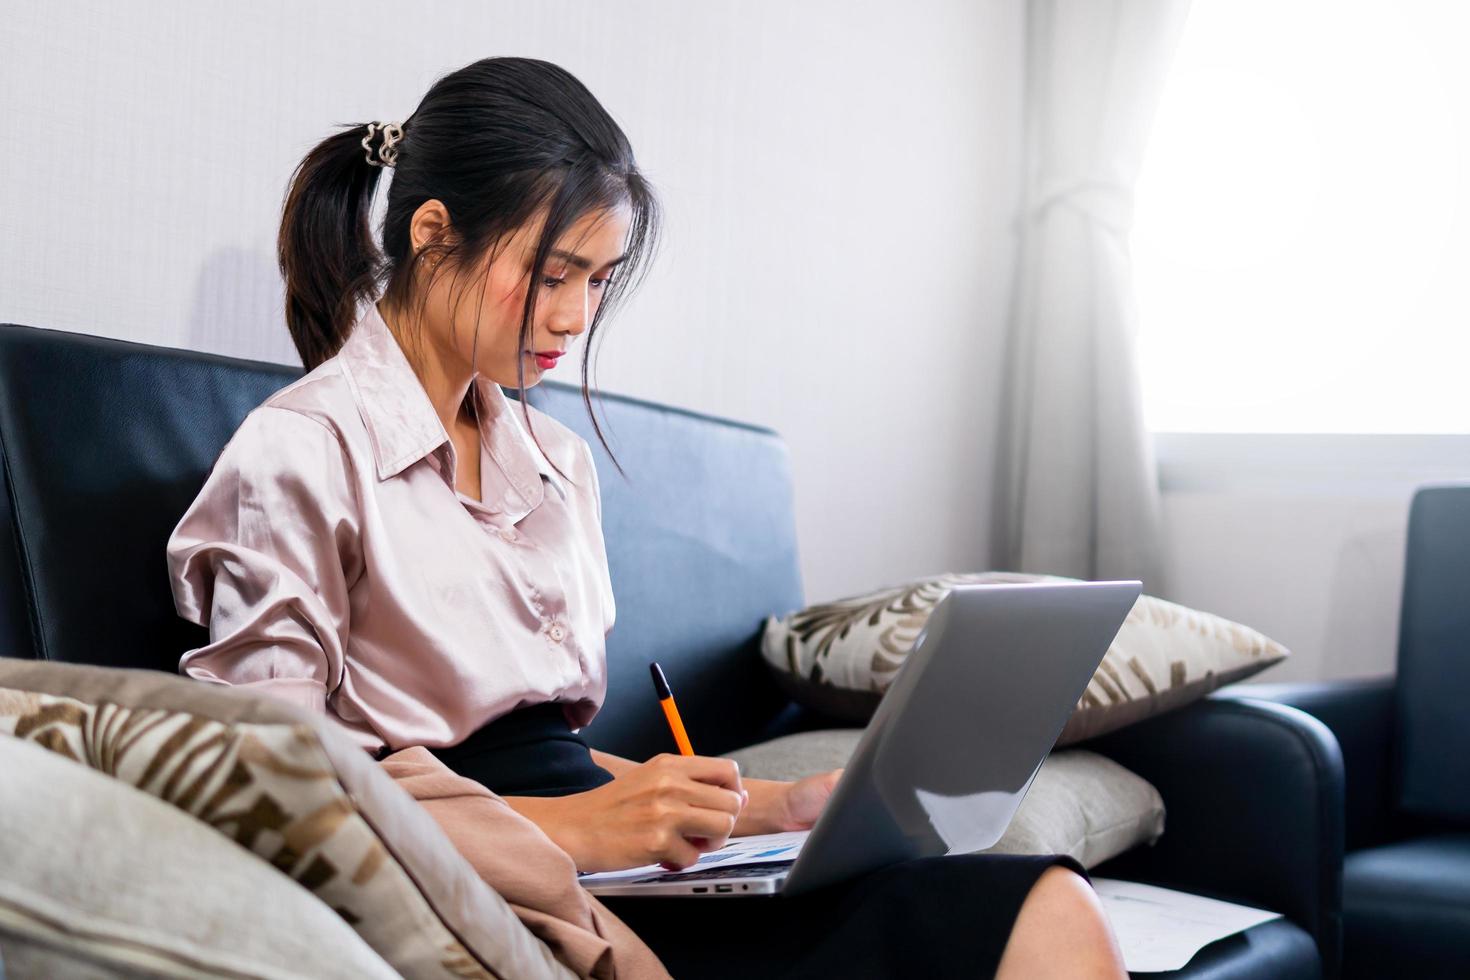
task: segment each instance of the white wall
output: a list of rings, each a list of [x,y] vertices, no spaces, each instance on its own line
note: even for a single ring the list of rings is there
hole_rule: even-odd
[[[1470,435],[1194,434],[1162,433],[1155,436],[1164,496],[1168,598],[1248,624],[1292,649],[1290,658],[1260,675],[1262,681],[1308,680],[1386,674],[1394,670],[1404,573],[1407,524],[1413,489],[1424,484],[1470,481]]]
[[[987,568],[994,405],[1019,179],[1022,0],[855,3],[848,0],[401,3],[357,2],[217,4],[72,2],[8,5],[0,38],[0,320],[299,364],[283,324],[273,246],[281,198],[292,166],[337,124],[406,118],[434,77],[486,55],[517,54],[551,59],[579,76],[623,125],[668,208],[667,245],[642,294],[608,325],[596,364],[600,387],[772,426],[791,443],[808,598],[824,599],[935,570]]]

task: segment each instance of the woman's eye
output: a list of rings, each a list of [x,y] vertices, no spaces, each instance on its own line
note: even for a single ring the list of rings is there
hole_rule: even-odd
[[[612,281],[610,276],[599,279],[595,278],[588,281],[594,288],[605,289],[608,284]]]
[[[543,279],[543,284],[549,288],[553,288],[557,285],[561,284],[564,280],[551,277],[547,277]]]

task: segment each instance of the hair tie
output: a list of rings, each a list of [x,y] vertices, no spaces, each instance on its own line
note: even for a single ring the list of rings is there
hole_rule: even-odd
[[[365,151],[367,163],[374,166],[391,167],[396,165],[397,152],[396,145],[403,137],[402,124],[393,122],[381,123],[369,123],[367,135],[360,141]],[[375,132],[379,134],[382,140],[375,153],[372,143]]]

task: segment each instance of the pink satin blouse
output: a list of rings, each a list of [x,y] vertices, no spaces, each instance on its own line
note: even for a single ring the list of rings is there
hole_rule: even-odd
[[[327,714],[368,750],[454,745],[482,725],[522,705],[559,700],[573,729],[588,724],[606,693],[605,638],[614,623],[615,609],[602,533],[599,485],[589,446],[577,433],[532,407],[535,435],[569,480],[559,478],[526,433],[519,406],[488,378],[473,381],[480,432],[481,502],[456,491],[455,448],[409,362],[373,304],[366,304],[341,351],[252,410],[224,448],[201,491],[171,535],[166,552],[178,614],[210,629],[210,642],[181,656],[180,671],[203,681],[254,689]]]

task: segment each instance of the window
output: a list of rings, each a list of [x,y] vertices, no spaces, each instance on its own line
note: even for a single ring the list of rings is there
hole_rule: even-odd
[[[1451,0],[1195,0],[1161,100],[1137,190],[1132,245],[1140,320],[1138,340],[1147,424],[1158,432],[1470,433],[1470,60],[1460,57],[1470,34],[1470,4]]]

